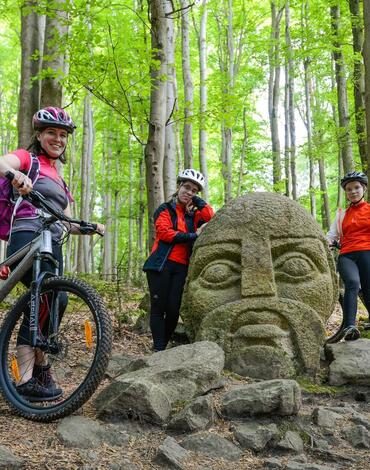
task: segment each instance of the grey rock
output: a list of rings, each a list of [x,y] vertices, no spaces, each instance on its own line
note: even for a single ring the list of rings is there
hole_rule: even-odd
[[[81,449],[94,448],[98,446],[103,442],[107,443],[114,446],[122,446],[126,445],[129,439],[127,433],[115,430],[113,426],[105,426],[93,420],[79,416],[71,416],[63,419],[59,424],[56,431],[58,439],[67,447],[76,447]]]
[[[190,432],[205,429],[213,422],[214,416],[212,405],[212,400],[210,396],[202,396],[195,399],[182,410],[172,418],[168,425],[168,428],[183,432]]]
[[[222,401],[222,411],[225,416],[230,418],[237,417],[244,417],[262,414],[267,414],[287,416],[297,414],[301,405],[301,393],[300,388],[297,382],[293,380],[276,379],[274,380],[264,381],[257,383],[250,384],[235,388],[223,396]]]
[[[293,431],[287,431],[285,434],[284,438],[280,441],[279,442],[276,447],[281,450],[288,452],[293,452],[299,454],[303,452],[303,442],[299,434]]]
[[[298,454],[300,455],[293,456],[290,461],[292,462],[305,463],[303,464],[307,463],[307,458],[305,454]]]
[[[201,453],[211,458],[222,458],[226,460],[238,460],[242,455],[242,451],[234,444],[230,441],[216,434],[207,432],[202,432],[200,433],[188,436],[181,441],[181,445],[185,448],[192,451]]]
[[[119,375],[127,373],[138,369],[142,367],[145,361],[140,357],[126,354],[114,354],[111,358],[108,365],[106,372],[106,376],[110,378],[114,378]]]
[[[108,468],[110,470],[140,470],[140,467],[133,463],[129,460],[129,459],[125,458],[121,460],[110,464],[109,463]]]
[[[185,467],[183,461],[190,457],[190,453],[179,445],[175,439],[171,437],[167,437],[161,445],[159,446],[157,454],[154,461],[162,466],[168,466],[171,468],[175,468],[179,470],[184,470],[187,468]]]
[[[6,447],[2,445],[0,445],[0,469],[4,469],[9,470],[24,468],[24,460],[16,456]]]
[[[144,367],[138,370],[118,377],[99,394],[95,400],[95,404],[99,415],[109,415],[126,418],[131,416],[140,418],[156,424],[162,424],[168,420],[174,405],[179,401],[188,400],[205,393],[218,381],[224,365],[224,354],[221,348],[215,343],[204,341],[188,345],[184,345],[154,354],[145,358]]]
[[[313,445],[318,449],[325,450],[329,449],[329,443],[324,439],[320,439],[316,438],[314,439],[313,440]]]
[[[292,461],[289,461],[286,466],[286,470],[336,470],[336,467],[315,464],[309,463],[300,463]]]
[[[353,413],[352,417],[352,421],[356,424],[364,426],[367,430],[370,430],[370,420],[368,419],[364,416],[359,413]]]
[[[360,425],[355,425],[355,426],[345,429],[343,433],[346,439],[353,447],[360,448],[370,448],[370,433],[364,426]]]
[[[264,468],[269,469],[276,469],[278,470],[283,468],[283,465],[279,459],[275,458],[269,458],[264,461]]]
[[[326,347],[327,357],[332,361],[329,367],[329,384],[337,386],[349,383],[351,384],[370,385],[370,370],[368,366],[370,359],[370,341],[366,339],[358,339],[360,340],[344,342],[328,345]]]
[[[250,449],[256,451],[261,451],[272,439],[277,439],[279,434],[277,426],[274,424],[263,425],[256,422],[251,422],[243,424],[237,425],[234,430],[234,435],[237,440],[242,448]]]
[[[338,420],[342,418],[343,417],[339,414],[335,412],[328,409],[322,407],[318,407],[313,410],[312,415],[312,419],[313,421],[317,426],[331,428],[335,427],[336,424]]]

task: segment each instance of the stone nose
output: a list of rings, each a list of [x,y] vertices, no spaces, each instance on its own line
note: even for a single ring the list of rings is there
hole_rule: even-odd
[[[241,263],[242,267],[241,288],[241,293],[242,297],[255,297],[276,296],[276,288],[274,278],[274,273],[271,252],[270,240],[262,236],[249,236],[242,241]]]

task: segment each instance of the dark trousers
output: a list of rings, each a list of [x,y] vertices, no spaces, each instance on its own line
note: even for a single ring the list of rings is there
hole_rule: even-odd
[[[177,325],[178,321],[182,295],[189,266],[171,261],[166,261],[163,271],[159,272],[151,271],[146,272],[149,287],[151,304],[150,317],[150,326],[153,339],[154,349],[160,351],[165,349]]]
[[[358,294],[361,286],[366,309],[370,312],[370,251],[357,251],[352,253],[341,254],[338,259],[338,270],[345,287],[343,303],[343,310],[344,326],[355,325],[357,309],[357,304]]]
[[[9,256],[23,247],[35,238],[39,234],[29,231],[21,231],[12,233],[10,242],[7,248],[7,256]],[[20,328],[17,340],[17,345],[28,345],[30,342],[29,319],[29,308],[24,313],[22,324]],[[59,263],[59,274],[63,274],[63,258],[61,246],[55,242],[52,242],[53,255]],[[61,320],[63,314],[67,306],[68,301],[67,294],[63,292],[59,294],[59,319]],[[22,279],[22,283],[29,289],[32,281],[33,273],[31,268],[24,276]],[[49,318],[42,318],[42,307],[40,313],[40,323],[43,322],[42,329],[42,333],[47,336]],[[41,270],[54,272],[54,266],[46,261],[41,264]],[[19,261],[12,266],[13,270],[21,262]]]

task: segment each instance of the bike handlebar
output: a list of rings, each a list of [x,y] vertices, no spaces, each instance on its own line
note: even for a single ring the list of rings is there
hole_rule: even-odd
[[[31,190],[28,194],[20,196],[29,202],[34,206],[43,210],[54,217],[57,220],[68,223],[73,224],[79,225],[79,229],[81,234],[85,234],[96,233],[103,236],[97,229],[97,224],[76,219],[71,218],[65,215],[61,210],[57,209],[54,205],[47,201],[45,197],[39,192],[35,190]],[[15,174],[10,171],[6,171],[4,176],[12,182]]]

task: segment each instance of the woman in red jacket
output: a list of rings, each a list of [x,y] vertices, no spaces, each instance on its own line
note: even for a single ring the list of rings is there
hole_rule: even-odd
[[[360,336],[360,332],[356,326],[357,300],[360,287],[362,291],[366,309],[370,314],[370,204],[365,201],[364,197],[368,184],[368,177],[362,172],[350,172],[341,179],[341,185],[345,192],[350,205],[345,211],[339,210],[327,236],[330,245],[340,241],[340,254],[338,258],[338,271],[344,283],[345,289],[343,303],[343,312],[344,328],[341,333],[341,338],[348,340],[357,340]]]
[[[214,214],[213,209],[197,195],[204,188],[205,180],[201,173],[193,169],[186,169],[179,174],[177,179],[178,189],[170,201],[160,205],[154,215],[154,219],[156,235],[151,254],[145,263],[143,269],[146,273],[149,287],[151,303],[150,324],[153,339],[154,351],[160,351],[165,349],[177,325],[181,303],[181,299],[188,270],[189,260],[193,243],[202,230],[205,224],[211,219]]]

